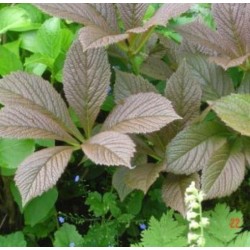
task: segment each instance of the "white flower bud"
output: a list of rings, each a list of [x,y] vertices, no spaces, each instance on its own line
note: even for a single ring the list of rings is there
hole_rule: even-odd
[[[198,215],[198,213],[191,211],[187,211],[186,217],[188,221],[192,221],[192,219],[196,218]]]
[[[199,237],[199,235],[189,232],[187,236],[188,240],[188,242],[189,244],[194,241],[196,241]]]
[[[198,238],[197,243],[198,247],[204,247],[205,243],[205,241],[204,237],[199,237],[199,240]]]
[[[205,217],[202,217],[201,220],[200,224],[204,227],[206,227],[209,223],[209,219]]]
[[[200,227],[200,224],[199,223],[195,221],[191,221],[189,225],[189,229],[196,229]]]

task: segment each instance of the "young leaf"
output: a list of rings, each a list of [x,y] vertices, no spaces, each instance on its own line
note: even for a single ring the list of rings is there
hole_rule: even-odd
[[[123,133],[145,133],[152,132],[158,130],[174,120],[181,119],[175,112],[172,106],[170,101],[158,94],[152,93],[140,93],[135,95],[132,95],[125,99],[123,104],[118,105],[108,117],[105,122],[103,126],[104,130],[112,130]]]
[[[200,106],[202,93],[201,88],[196,79],[192,78],[192,72],[189,68],[185,60],[167,82],[167,86],[165,90],[165,96],[171,101],[176,112],[183,118],[181,121],[182,124],[185,124],[193,119],[199,115]]]
[[[197,189],[199,186],[200,182],[199,178],[199,174],[195,173],[188,176],[184,175],[178,175],[168,174],[163,185],[162,190],[162,197],[167,206],[179,212],[185,217],[186,215],[186,207],[184,199],[185,195],[186,188],[189,186],[192,181],[195,181]]]
[[[204,122],[198,125],[196,124],[191,126],[182,131],[168,144],[166,152],[167,165],[166,168],[167,171],[176,174],[189,174],[193,173],[202,169],[209,159],[213,153],[215,151],[222,145],[225,143],[226,138],[222,136],[225,131],[224,127],[214,122]]]
[[[232,242],[230,242],[228,246],[231,247],[250,247],[250,233],[249,231],[245,231],[245,232],[239,234],[236,239]]]
[[[117,6],[119,11],[126,30],[128,30],[136,27],[141,26],[144,15],[148,7],[148,4],[144,3],[117,3]]]
[[[33,154],[26,159],[19,167],[17,171],[15,176],[15,180],[17,187],[18,187],[22,197],[22,205],[24,206],[33,198],[40,195],[44,192],[48,190],[55,185],[58,180],[63,172],[69,161],[74,148],[67,146],[59,146],[51,148],[44,149]]]
[[[145,79],[144,79],[140,76],[136,76],[133,74],[124,72],[117,70],[116,71],[116,80],[114,90],[115,99],[116,103],[118,103],[129,96],[134,94],[152,92],[157,93],[157,91],[155,87],[149,82]]]
[[[84,52],[81,44],[77,39],[71,47],[68,53],[64,68],[64,91],[67,99],[71,107],[73,107],[87,135],[89,134],[102,105],[107,95],[107,91],[110,81],[110,74],[111,76],[107,55],[104,49],[92,49]]]
[[[142,27],[138,27],[133,29],[128,30],[128,32],[139,33],[145,32],[150,28],[154,26],[159,25],[165,26],[170,19],[178,16],[187,11],[191,6],[191,4],[182,4],[170,3],[166,3],[161,6],[150,20],[145,23]]]
[[[160,173],[163,169],[163,164],[159,164],[147,163],[149,164],[144,164],[137,166],[133,169],[128,171],[125,178],[125,182],[129,187],[133,189],[137,189],[141,190],[146,194],[151,185],[154,183],[159,176]]]
[[[202,189],[206,195],[205,198],[210,199],[229,195],[237,189],[243,180],[245,172],[245,161],[244,154],[237,149],[231,147],[226,143],[212,155],[202,172]]]
[[[0,112],[0,136],[4,138],[21,138],[28,139],[33,138],[42,139],[40,138],[47,139],[54,139],[69,142],[76,143],[75,139],[70,136],[64,129],[60,124],[54,121],[53,117],[48,114],[41,112],[38,110],[34,110],[30,108],[23,106],[7,106],[2,108]]]
[[[111,166],[109,165],[118,166],[124,166],[132,168],[130,161],[134,154],[135,150],[135,146],[132,140],[126,135],[111,131],[106,131],[108,132],[103,132],[96,135],[90,138],[86,143],[82,144],[82,149],[88,158],[97,164],[101,164]]]
[[[61,41],[62,39],[60,25],[60,20],[57,18],[53,18],[46,20],[41,27],[37,32],[36,42],[38,51],[40,53],[43,55],[47,55],[51,58],[56,59],[59,54],[61,50]]]
[[[187,57],[187,63],[192,71],[192,77],[194,77],[197,82],[201,84],[202,92],[202,98],[204,101],[211,100],[215,100],[225,95],[232,94],[230,93],[234,92],[233,83],[231,79],[224,70],[212,63],[209,63],[205,56],[197,55],[194,56],[189,54]]]
[[[226,125],[232,128],[238,132],[244,135],[250,136],[250,120],[249,116],[250,102],[250,95],[248,94],[232,94],[229,96],[227,96],[220,99],[212,104],[212,108]]]
[[[2,62],[0,65],[0,75],[6,75],[14,71],[21,70],[22,70],[22,63],[20,59],[14,53],[6,48],[2,46],[0,46],[0,57]],[[7,63],[2,63],[4,62],[9,62]]]
[[[47,110],[53,118],[64,125],[66,130],[67,129],[75,135],[81,138],[80,134],[71,120],[68,110],[66,105],[61,97],[50,84],[50,83],[44,80],[40,77],[23,72],[17,72],[9,75],[0,80],[0,102],[5,105],[27,105],[33,108],[33,109],[37,108]]]

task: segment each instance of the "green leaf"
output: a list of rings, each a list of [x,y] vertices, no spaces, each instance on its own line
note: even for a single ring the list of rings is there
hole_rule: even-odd
[[[133,215],[138,215],[140,212],[142,208],[142,204],[144,196],[143,192],[141,191],[135,191],[128,196],[125,201],[125,205],[127,212]]]
[[[50,58],[55,59],[59,55],[61,48],[61,38],[62,40],[60,25],[60,20],[57,18],[52,18],[45,21],[45,22],[38,31],[36,40],[37,44],[38,51],[43,55],[49,56]]]
[[[167,212],[169,213],[163,215],[159,221],[152,217],[149,222],[149,228],[146,230],[142,232],[142,242],[139,244],[145,247],[182,247],[187,246],[187,241],[186,236],[183,234],[186,230],[186,226],[182,225],[179,225],[179,223],[173,219],[173,213],[171,212]]]
[[[222,121],[226,123],[226,125],[232,128],[243,135],[245,135],[250,136],[250,112],[249,114],[250,106],[250,94],[231,94],[231,95],[224,97],[213,103],[211,105],[212,108],[221,119]]]
[[[7,49],[11,52],[16,55],[16,56],[20,61],[19,49],[21,40],[20,42],[20,38],[19,40],[15,40],[15,41],[3,44],[3,47]]]
[[[223,135],[225,134],[226,129],[218,123],[214,122],[204,122],[199,124],[195,124],[182,131],[168,144],[166,152],[167,166],[166,170],[175,174],[189,174],[193,173],[202,169],[209,159],[213,153],[215,151],[223,144],[224,144],[226,139]]]
[[[108,95],[105,100],[101,107],[101,110],[108,112],[110,112],[114,107],[115,106],[114,97],[110,95]]]
[[[26,241],[25,241],[23,232],[17,232],[7,235],[4,236],[0,235],[0,247],[26,247],[27,245]]]
[[[33,153],[35,149],[35,145],[34,140],[25,140],[5,139],[0,139],[0,163],[1,167],[2,167],[10,169],[16,169],[23,160],[32,153]]]
[[[244,76],[243,77],[242,81],[237,91],[239,93],[246,94],[250,94],[250,72],[245,72]],[[238,73],[237,76],[238,78]]]
[[[22,63],[17,55],[12,52],[6,48],[0,45],[0,56],[1,60],[0,67],[0,75],[4,76],[14,71],[21,70],[23,69],[22,64]]]
[[[37,197],[30,202],[24,209],[24,214],[25,224],[32,226],[36,225],[39,222],[46,218],[47,215],[53,207],[54,206],[58,196],[58,191],[54,188],[42,194],[41,196]]]
[[[234,211],[230,211],[229,207],[228,207],[224,204],[217,204],[214,210],[214,211],[211,212],[210,217],[210,223],[208,227],[206,228],[206,232],[211,236],[224,243],[224,244],[228,243],[232,240],[237,236],[237,233],[241,231],[241,227],[243,224],[243,216],[241,212]],[[210,245],[205,245],[208,246]]]
[[[228,246],[231,247],[250,247],[250,231],[246,231],[238,235],[236,239],[232,242],[230,242]]]
[[[0,34],[4,33],[10,30],[13,31],[24,28],[31,23],[31,21],[27,13],[24,9],[15,6],[9,7],[9,6],[0,10]]]
[[[53,243],[53,246],[56,247],[69,247],[70,245],[70,243],[74,243],[75,246],[81,246],[82,239],[81,235],[77,232],[76,227],[67,223],[64,223],[62,227],[58,229],[55,233],[55,239]]]

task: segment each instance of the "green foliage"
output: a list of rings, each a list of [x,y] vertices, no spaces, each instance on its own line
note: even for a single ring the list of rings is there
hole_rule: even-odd
[[[63,226],[58,229],[55,233],[55,239],[53,243],[53,246],[58,247],[69,247],[71,243],[72,244],[77,247],[81,246],[82,238],[82,237],[77,231],[76,227],[67,223],[64,223]]]
[[[133,245],[135,246],[150,247],[170,247],[183,246],[181,247],[187,246],[187,241],[186,236],[185,234],[187,230],[187,226],[180,223],[174,220],[173,216],[173,212],[169,211],[168,213],[163,215],[159,221],[152,217],[149,222],[149,228],[146,230],[142,232],[142,242],[137,245]]]
[[[27,245],[26,240],[25,242],[24,234],[21,232],[17,232],[7,235],[4,236],[0,235],[0,247],[26,247]]]

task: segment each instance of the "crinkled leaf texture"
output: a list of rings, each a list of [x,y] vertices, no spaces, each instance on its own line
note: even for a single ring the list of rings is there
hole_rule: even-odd
[[[245,159],[244,155],[239,148],[231,147],[226,143],[213,154],[204,168],[202,172],[202,190],[204,191],[206,199],[210,199],[229,195],[237,189],[240,185],[244,178],[245,170]]]
[[[185,124],[195,118],[199,115],[202,91],[200,86],[197,80],[192,76],[192,72],[184,59],[183,61],[176,71],[167,82],[167,85],[165,91],[165,96],[171,101],[176,112],[183,118],[181,121],[182,124]]]
[[[202,91],[202,101],[212,100],[216,100],[223,96],[228,95],[234,91],[233,83],[231,79],[223,69],[213,63],[209,62],[207,58],[204,56],[196,54],[187,54],[186,57],[187,63],[190,68],[192,72],[192,77],[201,85]]]
[[[134,154],[135,150],[135,145],[129,136],[117,132],[111,131],[105,131],[107,132],[102,132],[90,138],[86,143],[82,144],[82,149],[88,158],[97,164],[119,166],[125,166],[129,168],[132,168],[130,161]]]
[[[6,138],[20,138],[54,139],[74,143],[76,142],[75,139],[70,136],[59,123],[56,122],[51,115],[38,110],[33,110],[31,106],[27,107],[23,106],[10,106],[5,107],[1,109],[0,114],[0,136]]]
[[[133,74],[116,70],[116,78],[114,90],[114,94],[116,103],[120,102],[131,95],[135,94],[142,93],[152,92],[157,93],[157,91],[155,87],[148,81],[140,76],[137,76]]]
[[[179,212],[185,217],[186,215],[186,207],[184,199],[185,195],[186,188],[189,186],[192,181],[194,181],[196,185],[196,188],[199,188],[200,184],[200,179],[198,174],[196,173],[195,173],[188,176],[186,175],[180,175],[168,174],[168,175],[165,180],[162,189],[162,197],[167,206]]]
[[[123,104],[118,105],[111,113],[106,120],[103,126],[103,129],[116,131],[122,133],[145,133],[152,132],[158,130],[174,120],[181,119],[181,117],[177,115],[172,106],[170,101],[158,94],[152,93],[141,93],[134,95],[132,95],[125,99]]]
[[[35,153],[30,156],[24,161],[22,162],[17,171],[15,177],[15,181],[18,188],[21,194],[23,207],[33,198],[40,195],[54,186],[64,171],[70,159],[72,153],[74,148],[67,146],[59,146],[51,148],[44,149]]]
[[[249,115],[250,103],[250,94],[231,94],[231,95],[224,97],[213,103],[211,105],[212,108],[221,119],[222,121],[226,123],[226,125],[232,128],[243,135],[245,135],[250,136],[250,119]]]
[[[73,107],[84,129],[86,134],[88,134],[93,125],[98,114],[101,106],[107,96],[108,88],[110,81],[110,76],[111,74],[106,51],[103,49],[92,49],[84,52],[81,43],[77,39],[68,52],[64,67],[64,91],[67,99],[71,107]]]
[[[190,174],[200,170],[205,166],[212,155],[221,145],[225,143],[226,137],[222,135],[226,132],[225,128],[221,125],[214,122],[204,122],[202,123],[193,125],[185,129],[179,133],[177,135],[167,146],[166,155],[167,162],[166,167],[166,171],[176,174]]]
[[[66,105],[61,97],[55,90],[48,81],[43,80],[41,77],[33,75],[23,72],[16,72],[7,76],[0,80],[0,102],[5,105],[18,106],[26,106],[35,110],[42,110],[43,112],[47,111],[49,117],[54,120],[62,126],[69,132],[81,138],[81,136],[71,119]]]
[[[249,44],[250,40],[249,33],[249,16],[250,18],[249,4],[243,3],[217,3],[212,5],[212,10],[213,16],[217,25],[217,30],[213,31],[200,22],[196,22],[189,24],[185,25],[178,29],[183,36],[183,37],[196,45],[202,46],[215,52],[216,52],[217,56],[210,57],[214,62],[221,66],[225,69],[243,64],[248,58],[250,54],[250,49]]]

